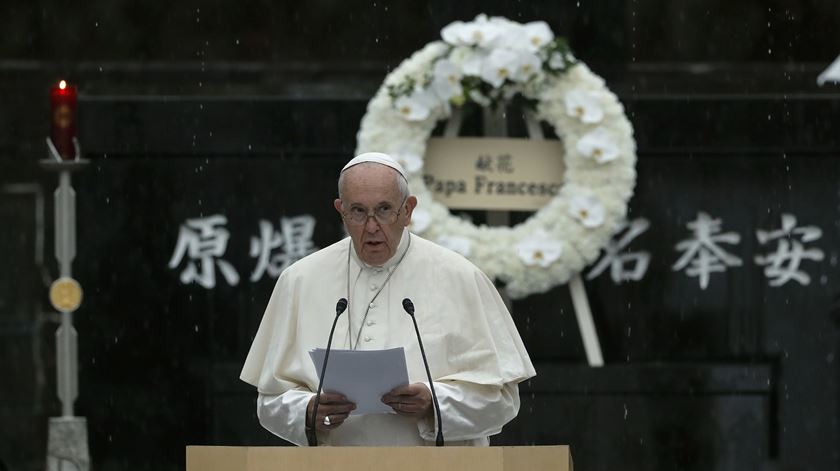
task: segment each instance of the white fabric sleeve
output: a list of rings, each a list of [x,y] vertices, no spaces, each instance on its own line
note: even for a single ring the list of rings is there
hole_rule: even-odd
[[[308,404],[314,393],[307,390],[297,389],[292,389],[280,394],[269,394],[259,393],[257,401],[257,414],[260,424],[266,429],[277,436],[299,446],[308,446],[305,428],[305,417]]]
[[[441,411],[444,438],[446,442],[453,441],[481,439],[500,433],[504,425],[517,416],[520,406],[517,383],[508,383],[502,386],[485,385],[461,381],[449,381],[441,382],[435,381],[434,385]],[[418,420],[418,427],[421,437],[425,440],[434,442],[437,434],[437,421],[433,414],[432,420]],[[428,388],[429,383],[424,383]]]

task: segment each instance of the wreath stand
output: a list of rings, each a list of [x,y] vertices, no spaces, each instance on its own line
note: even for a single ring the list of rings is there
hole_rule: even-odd
[[[600,344],[583,282],[581,277],[578,273],[571,276],[568,283],[573,306],[575,313],[588,363],[592,367],[600,367],[604,365]],[[501,106],[494,110],[489,107],[482,107],[483,113],[483,131],[485,137],[508,137],[506,108]],[[461,107],[453,107],[451,114],[446,124],[443,135],[447,138],[457,137],[461,127],[463,117]],[[530,140],[543,140],[544,136],[540,123],[531,111],[523,111],[523,116]],[[487,224],[493,226],[508,226],[510,222],[509,211],[487,211]],[[510,298],[502,290],[500,293],[509,310],[512,308]]]

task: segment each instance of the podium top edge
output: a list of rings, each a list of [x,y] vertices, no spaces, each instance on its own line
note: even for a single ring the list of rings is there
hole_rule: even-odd
[[[258,449],[262,450],[267,449],[315,449],[310,447],[285,446],[267,445],[252,446],[224,445],[186,445],[186,449],[206,449],[210,448],[215,449]],[[547,449],[553,448],[562,449],[568,449],[571,445],[521,445],[517,446],[509,445],[501,445],[499,446],[480,447],[464,446],[448,446],[442,448],[463,448],[496,449],[530,449],[534,448]],[[393,449],[435,449],[438,447],[430,446],[330,446],[319,448],[363,450],[388,448]]]

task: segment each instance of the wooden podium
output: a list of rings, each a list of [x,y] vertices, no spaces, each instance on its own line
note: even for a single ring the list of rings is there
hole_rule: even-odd
[[[482,447],[320,447],[316,448],[296,447],[246,447],[190,446],[186,447],[186,471],[395,471],[442,471],[446,470],[471,471],[573,471],[573,466],[569,446]]]

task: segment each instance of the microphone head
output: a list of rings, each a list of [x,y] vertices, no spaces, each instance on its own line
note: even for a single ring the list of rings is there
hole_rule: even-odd
[[[348,303],[347,299],[343,298],[342,298],[340,299],[339,299],[336,305],[336,316],[340,315],[346,310]]]
[[[412,302],[409,298],[405,298],[402,302],[403,307],[406,312],[413,317],[415,309],[414,306]]]

